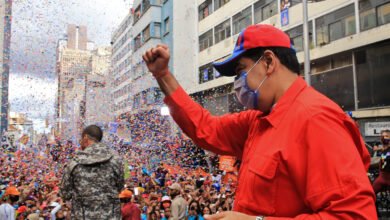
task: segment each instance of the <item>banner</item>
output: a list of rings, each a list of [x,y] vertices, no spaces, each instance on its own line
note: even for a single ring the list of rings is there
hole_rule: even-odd
[[[225,175],[222,180],[223,183],[226,184],[230,181],[229,180],[230,178],[232,182],[237,182],[238,178],[237,175],[230,173],[229,173]]]
[[[229,156],[220,156],[219,161],[219,169],[228,172],[233,172],[235,171],[234,164],[236,160],[235,161],[235,157]]]
[[[204,176],[202,177],[211,176],[209,173],[205,172],[202,168],[198,167],[194,172],[195,175]]]
[[[25,134],[19,139],[19,142],[23,144],[24,145],[26,145],[27,144],[29,140],[29,136]]]
[[[183,168],[182,168],[179,166],[172,166],[164,163],[163,166],[163,168],[167,170],[170,174],[182,174],[186,173]]]

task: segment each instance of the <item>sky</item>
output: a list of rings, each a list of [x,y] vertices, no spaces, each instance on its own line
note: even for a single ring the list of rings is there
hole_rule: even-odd
[[[55,69],[56,46],[58,39],[62,39],[67,29],[67,24],[87,25],[88,39],[94,42],[98,46],[105,46],[110,45],[111,35],[128,13],[133,0],[14,0],[12,7],[11,64],[10,71],[9,100],[12,111],[25,113],[35,122],[34,127],[42,132],[43,121],[46,117],[54,114],[55,99],[57,88]]]

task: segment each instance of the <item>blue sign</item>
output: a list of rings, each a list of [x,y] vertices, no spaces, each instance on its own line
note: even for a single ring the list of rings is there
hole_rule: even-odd
[[[285,26],[289,24],[289,15],[288,8],[287,8],[281,11],[281,26]]]
[[[203,79],[204,81],[208,81],[208,69],[207,67],[204,71],[203,69]]]

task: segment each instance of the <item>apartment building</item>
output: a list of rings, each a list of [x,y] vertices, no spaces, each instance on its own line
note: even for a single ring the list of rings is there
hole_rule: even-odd
[[[390,15],[390,0],[325,0],[323,1],[311,1],[308,5],[311,69],[311,85],[340,105],[346,112],[350,112],[360,125],[361,132],[367,141],[377,141],[380,130],[390,129],[390,98],[388,86],[390,82]],[[198,71],[196,85],[188,90],[194,98],[213,113],[219,115],[242,110],[242,106],[238,103],[232,90],[233,78],[223,77],[211,67],[213,62],[220,61],[229,56],[233,49],[235,41],[241,30],[252,24],[270,24],[282,29],[288,34],[292,40],[302,67],[301,75],[303,75],[303,63],[304,59],[303,44],[303,14],[301,1],[295,0],[198,0],[198,38],[199,42],[197,67]]]
[[[186,88],[193,86],[196,81],[197,40],[196,3],[192,1],[154,0],[135,0],[133,4],[133,10],[125,19],[114,35],[113,40],[113,64],[116,90],[113,93],[115,101],[115,111],[119,128],[119,133],[125,134],[129,134],[131,129],[131,139],[135,141],[140,140],[148,140],[153,141],[157,140],[159,135],[174,132],[172,122],[170,118],[160,113],[163,106],[162,100],[163,96],[155,80],[151,74],[147,69],[146,65],[142,59],[142,54],[150,48],[162,43],[168,45],[171,51],[170,70]],[[153,129],[158,126],[160,129]]]

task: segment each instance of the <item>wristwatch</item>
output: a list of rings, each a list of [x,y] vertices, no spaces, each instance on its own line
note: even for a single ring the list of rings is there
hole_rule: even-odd
[[[265,220],[265,217],[263,216],[258,216],[257,215],[256,220]]]

